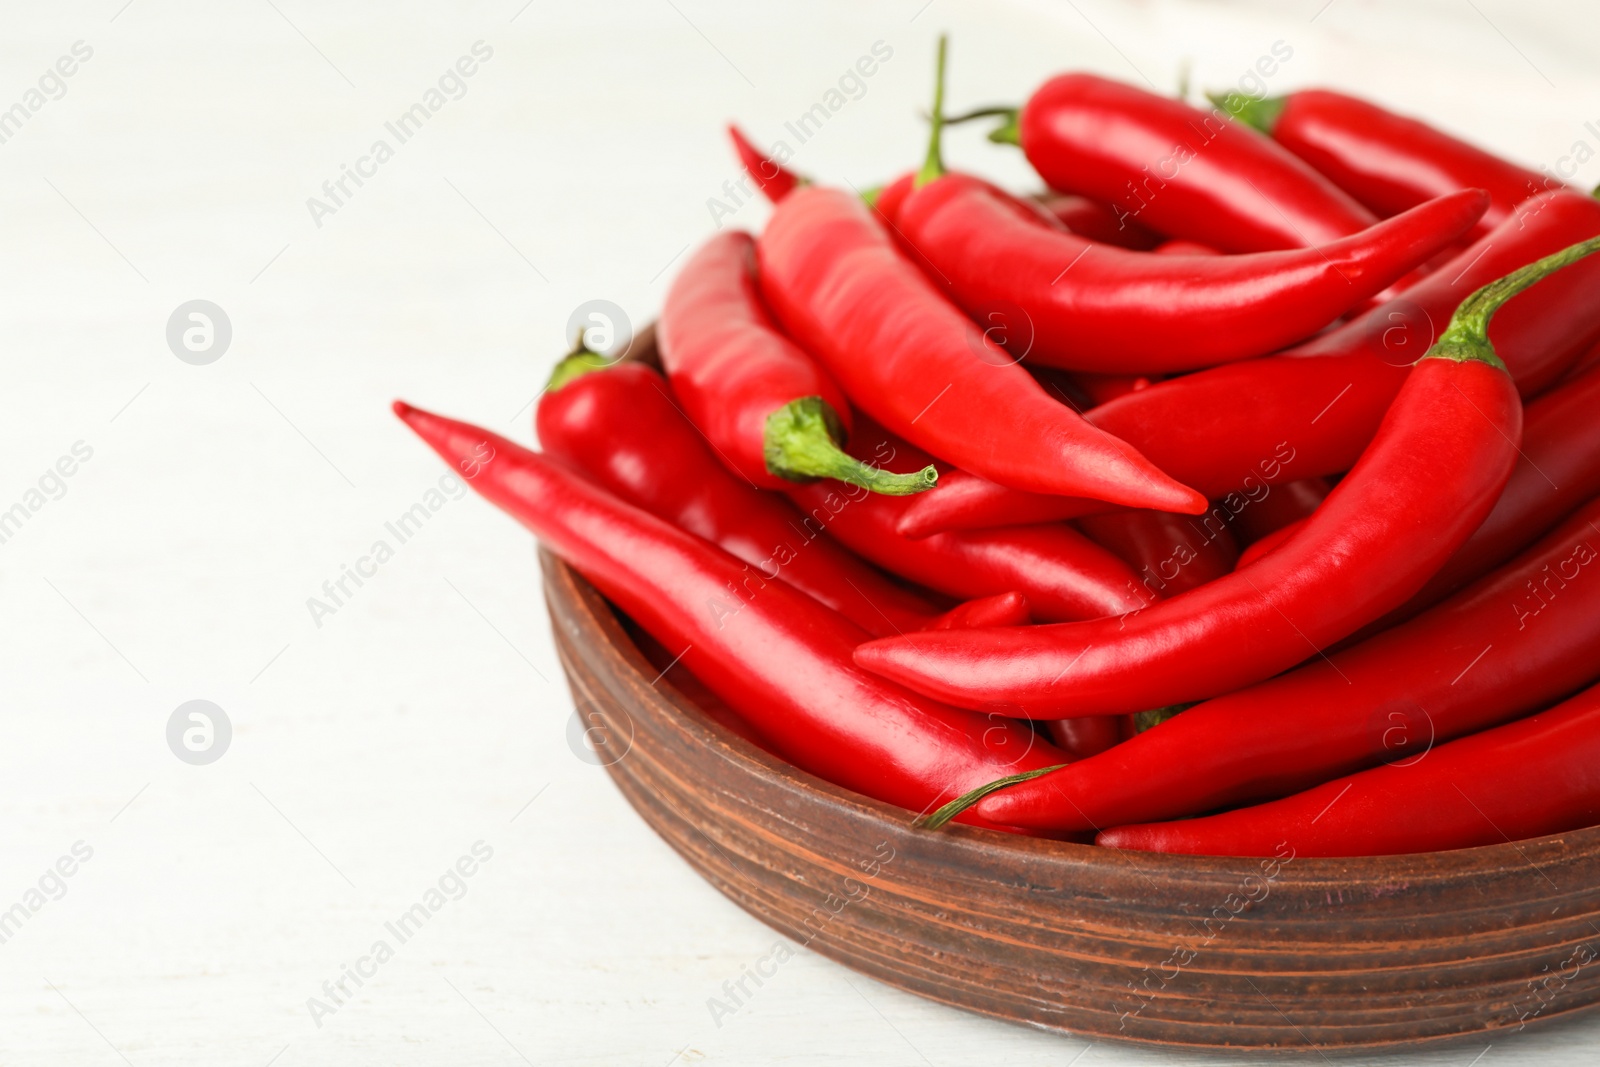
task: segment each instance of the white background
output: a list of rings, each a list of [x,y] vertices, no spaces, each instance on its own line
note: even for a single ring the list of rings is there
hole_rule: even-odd
[[[1227,87],[1279,38],[1295,50],[1271,88],[1326,84],[1361,90],[1534,165],[1555,163],[1600,115],[1600,49],[1592,7],[1574,2],[1195,2],[986,4],[914,0],[763,5],[687,0],[622,2],[316,3],[304,0],[7,3],[0,41],[0,108],[11,106],[79,39],[94,55],[0,150],[0,511],[81,440],[94,455],[0,550],[0,909],[11,906],[80,839],[94,855],[0,950],[0,1062],[66,1064],[766,1064],[1165,1064],[1191,1060],[1036,1033],[923,1003],[802,951],[736,1017],[714,1026],[705,1002],[776,938],[699,880],[626,807],[601,770],[577,758],[566,739],[571,705],[551,648],[530,539],[477,499],[453,501],[318,628],[305,604],[433,485],[444,469],[387,411],[396,395],[530,439],[527,407],[562,348],[567,315],[586,299],[613,299],[641,324],[653,317],[678,257],[715,227],[706,203],[736,171],[721,125],[736,116],[762,141],[778,137],[880,39],[894,56],[793,160],[806,173],[865,186],[901,173],[920,157],[934,33],[952,31],[951,107],[1019,100],[1049,72],[1080,65],[1170,91],[1186,58],[1198,87]],[[494,849],[467,889],[319,1028],[306,1005],[478,840]],[[479,39],[494,53],[454,99],[319,228],[305,205]],[[1599,1021],[1403,1059],[1407,1063],[1576,1063],[1591,1056]],[[164,741],[173,708],[195,697],[216,701],[235,725],[231,749],[210,767],[180,763]],[[209,367],[180,363],[163,337],[172,309],[195,297],[216,301],[232,319],[232,347]],[[1022,186],[1020,158],[961,130],[947,149],[952,161]],[[767,209],[747,203],[732,222],[759,228]]]

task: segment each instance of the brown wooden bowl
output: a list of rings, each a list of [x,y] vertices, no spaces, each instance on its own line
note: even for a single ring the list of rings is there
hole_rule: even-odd
[[[911,829],[911,814],[805,774],[743,739],[681,693],[632,641],[614,610],[586,580],[541,549],[545,593],[558,651],[576,702],[605,735],[604,759],[619,789],[651,827],[722,893],[770,926],[849,967],[922,996],[997,1018],[1098,1038],[1171,1046],[1333,1051],[1450,1041],[1547,1022],[1600,1002],[1600,829],[1452,852],[1343,860],[1294,859],[1264,868],[1260,860],[1125,852],[951,825],[937,832]],[[639,332],[625,358],[658,364],[653,325]]]
[[[726,729],[673,688],[632,642],[612,608],[587,582],[548,552],[541,552],[545,592],[560,657],[579,708],[602,723],[609,771],[624,795],[655,831],[721,892],[771,927],[833,959],[889,984],[981,1014],[1086,1036],[1172,1046],[1340,1050],[1448,1040],[1545,1022],[1600,1001],[1600,829],[1453,852],[1346,860],[1294,859],[1264,870],[1259,860],[1123,852],[952,825],[938,832],[911,829],[909,812],[846,791],[789,766]]]

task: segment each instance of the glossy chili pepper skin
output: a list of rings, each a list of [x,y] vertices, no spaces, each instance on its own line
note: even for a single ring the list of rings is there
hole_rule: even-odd
[[[1007,350],[1051,366],[1108,373],[1156,374],[1185,371],[1267,354],[1309,336],[1455,242],[1481,214],[1488,199],[1477,190],[1451,194],[1352,235],[1315,247],[1245,255],[1168,257],[1120,249],[1041,225],[1018,209],[1018,202],[985,181],[950,172],[915,191],[898,210],[897,227],[932,268],[930,275],[980,324],[996,312],[1017,318]]]
[[[1390,216],[1445,193],[1472,188],[1486,190],[1491,204],[1472,235],[1476,239],[1506,219],[1518,203],[1538,194],[1564,187],[1564,183],[1496,156],[1415,119],[1399,115],[1366,100],[1327,90],[1301,90],[1282,97],[1244,101],[1237,117],[1263,131],[1376,214]]]
[[[1600,232],[1600,201],[1573,193],[1553,193],[1522,205],[1514,218],[1399,297],[1285,354],[1219,367],[1156,384],[1087,412],[1088,421],[1130,442],[1170,474],[1215,500],[1240,491],[1251,481],[1274,483],[1347,471],[1370,439],[1414,361],[1441,331],[1455,306],[1476,288],[1538,258]],[[1600,285],[1600,261],[1590,258],[1558,273],[1509,302],[1491,323],[1490,338],[1525,396],[1535,395],[1557,379],[1600,327],[1600,303],[1592,295]]]
[[[1523,440],[1516,468],[1490,515],[1422,590],[1388,620],[1392,622],[1412,616],[1521,551],[1576,508],[1600,492],[1600,370],[1596,370],[1539,397],[1525,408]]]
[[[1258,252],[1320,245],[1359,232],[1376,222],[1375,216],[1300,159],[1261,133],[1235,122],[1220,110],[1201,111],[1180,101],[1091,74],[1075,73],[1054,77],[1035,92],[1022,110],[1019,123],[1020,143],[1030,162],[1051,187],[1109,202],[1129,217],[1167,236],[1195,240],[1229,253]]]
[[[1234,569],[1242,569],[1254,563],[1269,553],[1280,547],[1298,532],[1305,525],[1306,519],[1299,519],[1267,534],[1249,545],[1241,552]],[[1373,624],[1381,628],[1381,624]]]
[[[1271,856],[1286,841],[1297,856],[1346,857],[1432,852],[1524,840],[1600,824],[1600,688],[1592,688],[1538,715],[1439,746],[1423,761],[1376,767],[1267,804],[1181,822],[1116,827],[1098,834],[1096,843],[1117,848],[1210,855]]]
[[[1208,522],[1232,522],[1282,483],[1339,473],[1349,468],[1371,438],[1415,358],[1429,346],[1459,301],[1477,287],[1535,259],[1600,232],[1600,201],[1576,193],[1556,192],[1525,202],[1504,224],[1398,298],[1284,354],[1222,366],[1150,385],[1086,412],[1087,420],[1134,445],[1171,475],[1219,502]],[[1490,337],[1525,397],[1537,395],[1562,376],[1600,331],[1600,303],[1592,295],[1600,283],[1600,261],[1591,258],[1565,269],[1508,303],[1491,324]],[[1059,504],[1060,514],[1043,509],[1038,499],[962,472],[948,476],[969,483],[943,501],[931,492],[906,513],[906,524],[918,533],[1073,516]]]
[[[835,190],[810,187],[795,191],[777,207],[758,245],[762,291],[791,336],[833,373],[860,408],[890,430],[945,461],[998,482],[1028,491],[1100,498],[1114,503],[1192,512],[1203,509],[1204,501],[1109,435],[1097,432],[1048,396],[1036,382],[954,307],[898,252],[884,230],[855,198]]]
[[[836,483],[820,482],[791,488],[790,495],[805,514],[808,528],[824,529],[853,551],[883,568],[925,586],[953,596],[973,598],[1014,590],[1024,595],[1034,618],[1041,620],[1085,619],[1134,611],[1154,600],[1122,560],[1061,523],[940,534],[914,541],[897,533],[897,523],[910,498],[888,498]],[[887,465],[919,465],[927,458],[917,450],[862,418],[851,446],[859,458]]]
[[[943,532],[1051,522],[1115,509],[1115,505],[1087,498],[1028,493],[1008,488],[958,469],[941,475],[937,490],[909,498],[907,506],[901,509],[896,529],[901,536],[916,539]]]
[[[701,429],[723,460],[751,484],[768,489],[782,488],[788,480],[767,470],[765,447],[766,422],[774,412],[801,398],[815,395],[833,411],[847,433],[851,411],[842,391],[818,364],[781,334],[764,311],[756,284],[754,238],[740,230],[716,234],[685,264],[668,293],[657,330],[662,362],[675,394],[693,423]]]
[[[1139,251],[1157,249],[1162,243],[1162,237],[1129,219],[1118,217],[1119,213],[1108,204],[1072,194],[1049,193],[1038,198],[1041,205],[1058,221],[1072,232],[1086,238],[1107,244]]]
[[[1167,599],[1200,586],[1232,571],[1240,550],[1229,529],[1211,527],[1192,517],[1144,510],[1125,510],[1077,519],[1075,523],[1092,540],[1113,552],[1134,570],[1142,584],[1158,598]]]
[[[688,417],[704,434],[721,460],[755,487],[773,489],[816,476],[840,477],[891,492],[913,492],[930,486],[932,481],[892,479],[855,467],[837,444],[849,432],[850,406],[830,375],[775,327],[758,292],[753,238],[741,231],[729,231],[710,238],[684,266],[668,292],[657,329],[662,364]]]
[[[735,124],[729,124],[727,131],[743,168],[770,202],[777,203],[805,181],[800,175],[786,168],[755,147]]]
[[[585,373],[545,392],[536,411],[536,429],[545,452],[578,469],[612,494],[722,548],[748,565],[747,572],[794,586],[877,637],[923,627],[938,613],[926,600],[888,580],[828,538],[804,527],[801,515],[782,497],[762,492],[732,474],[717,460],[702,436],[680,412],[665,380],[652,367],[626,362]]]
[[[923,624],[920,628],[928,630],[945,630],[987,627],[1022,626],[1032,622],[1030,609],[1025,596],[1017,592],[1008,592],[967,601]]]
[[[1430,762],[1429,746],[1510,720],[1566,695],[1600,675],[1594,651],[1600,641],[1600,534],[1591,524],[1600,519],[1597,500],[1516,560],[1412,621],[1269,681],[1197,705],[1098,758],[993,795],[979,805],[984,817],[1014,820],[1020,825],[1085,829],[1168,819],[1287,795],[1376,763]]]
[[[1212,697],[1283,671],[1409,599],[1483,521],[1510,475],[1521,433],[1521,405],[1507,373],[1486,361],[1435,356],[1418,362],[1365,454],[1294,539],[1247,570],[1232,573],[1125,618],[1027,628],[1019,631],[981,630],[952,634],[915,634],[869,642],[855,651],[858,664],[950,703],[973,708],[1003,707],[1030,718],[1126,713]]]
[[[986,780],[1059,762],[1064,756],[1018,724],[953,709],[872,677],[850,664],[850,649],[867,635],[841,616],[784,583],[753,581],[745,565],[727,553],[607,493],[567,467],[486,431],[396,403],[396,412],[478,492],[535,533],[635,621],[669,648],[683,649],[681,662],[799,768],[876,799],[920,812]]]

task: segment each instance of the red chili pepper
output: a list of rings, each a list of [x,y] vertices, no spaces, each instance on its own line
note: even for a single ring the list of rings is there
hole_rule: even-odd
[[[1021,626],[1029,624],[1032,620],[1027,600],[1023,594],[1014,591],[966,601],[923,625],[920,629],[933,630],[946,630],[988,627]]]
[[[1118,212],[1108,204],[1077,195],[1051,192],[1037,198],[1045,210],[1070,231],[1083,237],[1104,243],[1134,250],[1160,250],[1162,237],[1129,219],[1118,217]]]
[[[1580,505],[1600,492],[1600,371],[1595,371],[1538,398],[1525,408],[1523,440],[1516,469],[1492,511],[1475,532],[1416,596],[1381,622],[1390,625],[1411,617],[1515,555]]]
[[[1179,101],[1085,72],[1053,77],[1031,96],[1016,121],[990,137],[1020,143],[1032,166],[1051,187],[1109,202],[1122,214],[1168,236],[1195,240],[1223,251],[1238,253],[1309,247],[1357,233],[1377,221],[1372,213],[1273,140],[1233,121],[1221,110],[1202,111]]]
[[[780,201],[797,187],[807,183],[807,179],[785,167],[757,149],[736,125],[730,123],[727,128],[728,133],[743,167],[770,202],[775,203]]]
[[[1367,444],[1405,377],[1416,352],[1425,349],[1452,308],[1472,289],[1573,242],[1600,233],[1600,201],[1575,193],[1557,192],[1527,201],[1508,221],[1402,296],[1284,354],[1210,369],[1158,383],[1087,412],[1087,420],[1134,445],[1166,471],[1218,501],[1214,523],[1232,523],[1268,485],[1346,471]],[[1535,395],[1560,377],[1600,330],[1600,303],[1591,296],[1600,282],[1600,261],[1587,261],[1561,273],[1511,303],[1494,319],[1490,337],[1525,396]],[[947,478],[963,480],[961,492],[941,501],[939,493],[924,494],[906,514],[907,531],[923,536],[940,530],[1074,517],[1069,503],[1046,509],[1038,498],[957,472]]]
[[[1516,205],[1537,194],[1568,186],[1550,176],[1521,167],[1447,134],[1426,123],[1393,113],[1369,101],[1327,90],[1300,90],[1285,96],[1255,99],[1235,93],[1211,97],[1214,103],[1244,123],[1268,135],[1379,216],[1392,215],[1449,192],[1471,188],[1487,190],[1492,202],[1472,236],[1479,237],[1506,219]]]
[[[1235,565],[1235,570],[1242,570],[1283,545],[1305,525],[1307,519],[1299,519],[1267,534],[1250,544],[1241,552]]]
[[[1093,497],[1124,505],[1193,512],[1204,509],[1204,501],[1111,436],[1094,432],[1077,416],[1051,401],[1034,379],[943,298],[895,246],[860,204],[840,191],[811,188],[797,191],[778,205],[758,245],[762,291],[787,331],[835,375],[857,406],[890,430],[947,462],[1006,485],[1034,492]],[[925,170],[938,160],[941,125],[936,123]],[[933,113],[942,114],[942,75]],[[942,73],[946,45],[941,38],[939,56]]]
[[[1273,485],[1257,499],[1249,501],[1249,506],[1240,511],[1234,527],[1239,539],[1252,544],[1285,527],[1298,522],[1313,513],[1331,491],[1325,478],[1315,477]]]
[[[1521,406],[1509,376],[1487,339],[1489,319],[1505,301],[1552,272],[1600,248],[1600,237],[1560,251],[1479,290],[1462,302],[1440,340],[1417,362],[1363,457],[1291,541],[1251,566],[1126,618],[1014,630],[910,635],[868,642],[854,653],[859,664],[959,706],[1017,708],[1026,717],[1121,713],[1215,696],[1280,672],[1391,610],[1416,593],[1485,518],[1511,475],[1521,434]]]
[[[1036,224],[1014,200],[987,182],[949,172],[918,189],[898,210],[897,226],[953,299],[980,323],[999,313],[1021,341],[1008,344],[1011,351],[1052,366],[1111,373],[1162,373],[1191,370],[1266,354],[1304,339],[1454,243],[1480,215],[1488,199],[1477,190],[1451,194],[1342,239],[1315,247],[1244,255],[1165,257],[1119,249]]]
[[[901,510],[895,531],[906,538],[917,539],[945,532],[1023,525],[1056,521],[1115,509],[1115,505],[1086,498],[1029,493],[1008,488],[961,470],[953,470],[941,475],[937,492],[919,495]]]
[[[545,451],[581,471],[614,495],[724,549],[747,565],[745,574],[784,581],[845,616],[872,635],[881,636],[921,628],[932,620],[937,610],[924,599],[891,582],[832,541],[804,524],[803,517],[782,498],[755,489],[726,470],[680,411],[665,380],[653,369],[638,363],[608,364],[580,353],[559,364],[536,410],[536,428]]]
[[[689,418],[705,435],[722,460],[753,485],[771,490],[814,477],[836,478],[882,493],[912,493],[931,488],[936,479],[932,467],[916,474],[892,475],[856,462],[838,446],[849,429],[850,407],[828,374],[773,326],[756,289],[754,241],[746,232],[730,231],[712,237],[685,265],[668,292],[657,331],[663,366]],[[785,199],[785,206],[800,198],[798,192]]]
[[[1085,416],[1092,423],[1129,442],[1171,474],[1215,500],[1245,491],[1249,486],[1337,473],[1349,469],[1373,434],[1417,355],[1431,342],[1455,305],[1474,288],[1574,242],[1600,233],[1600,201],[1573,193],[1553,193],[1524,204],[1512,219],[1399,298],[1282,355],[1215,368],[1163,382],[1095,409]],[[1506,306],[1494,319],[1490,338],[1525,396],[1535,395],[1554,381],[1600,329],[1600,303],[1592,295],[1600,285],[1600,260],[1590,260],[1561,273]]]
[[[1380,766],[1271,803],[1181,822],[1123,826],[1099,833],[1096,843],[1115,848],[1212,855],[1271,856],[1287,841],[1296,856],[1369,856],[1449,850],[1524,840],[1600,824],[1600,686],[1532,717],[1441,746],[1420,762]]]
[[[1113,552],[1136,571],[1143,585],[1162,600],[1189,591],[1232,571],[1239,552],[1237,543],[1228,529],[1213,529],[1190,517],[1144,510],[1127,510],[1077,518],[1076,525],[1097,543]]]
[[[395,411],[478,492],[526,526],[595,585],[604,595],[669,648],[681,649],[682,663],[799,768],[868,796],[918,812],[1003,774],[1060,763],[1062,754],[1019,723],[955,710],[873,677],[852,665],[849,652],[866,634],[846,619],[784,583],[754,580],[740,561],[694,536],[615,498],[564,466],[475,426],[426,413],[397,401]]]
[[[1358,228],[1311,248],[1292,247],[1253,255],[1158,257],[1105,245],[1041,223],[1034,207],[975,177],[946,172],[940,156],[945,45],[941,39],[929,150],[914,191],[899,208],[894,223],[918,261],[978,323],[1004,329],[1007,350],[1051,366],[1110,373],[1159,373],[1191,370],[1269,353],[1307,337],[1409,273],[1458,240],[1481,215],[1489,201],[1479,190],[1455,192],[1396,218]],[[1193,111],[1181,102],[1151,96],[1162,108]],[[1270,148],[1270,140],[1239,130]]]
[[[1432,744],[1498,725],[1566,695],[1600,675],[1594,651],[1600,641],[1600,506],[1598,499],[1514,562],[1402,626],[1271,680],[1197,705],[1101,757],[991,796],[979,806],[982,815],[1020,825],[1082,830],[1173,818],[1283,796],[1379,762],[1430,762]]]
[[[758,246],[762,290],[791,336],[833,373],[862,411],[937,457],[1001,483],[1036,492],[1095,497],[1115,503],[1183,511],[1203,510],[1204,500],[1160,472],[1123,443],[1090,428],[1081,418],[1052,400],[1029,375],[941,296],[911,263],[904,259],[864,207],[846,193],[812,186],[795,192],[778,205]]]
[[[1014,590],[1024,594],[1034,618],[1053,621],[1092,618],[1137,610],[1154,599],[1138,582],[1132,570],[1117,557],[1066,526],[1055,524],[941,534],[915,541],[902,536],[895,529],[907,500],[871,495],[857,489],[822,482],[791,488],[790,495],[807,515],[807,525],[826,530],[853,551],[889,571],[949,595],[970,598]],[[851,446],[858,457],[882,464],[898,463],[921,465],[928,457],[860,417]]]

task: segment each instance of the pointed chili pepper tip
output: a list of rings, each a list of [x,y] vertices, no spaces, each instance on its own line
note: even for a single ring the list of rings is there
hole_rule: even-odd
[[[914,821],[913,825],[920,828],[934,830],[938,829],[995,792],[1063,769],[1068,764],[1058,764],[1000,778],[975,788],[945,804],[933,812]]]
[[[1506,367],[1496,353],[1487,333],[1493,315],[1509,300],[1550,275],[1600,250],[1600,237],[1592,237],[1526,265],[1484,286],[1467,296],[1455,310],[1449,323],[1436,342],[1421,358],[1442,358],[1458,362],[1479,361],[1504,371]]]
[[[1287,102],[1288,97],[1253,97],[1231,90],[1226,92],[1205,94],[1211,103],[1237,121],[1270,136]]]
[[[908,495],[934,488],[937,483],[937,469],[930,465],[917,472],[906,474],[888,472],[850,456],[838,446],[843,432],[837,413],[820,397],[810,396],[791,401],[768,416],[764,434],[764,453],[767,470],[776,476],[795,481],[806,481],[816,478],[831,478],[886,495]]]
[[[401,419],[409,421],[410,416],[418,410],[403,400],[397,399],[390,405],[395,415]]]

